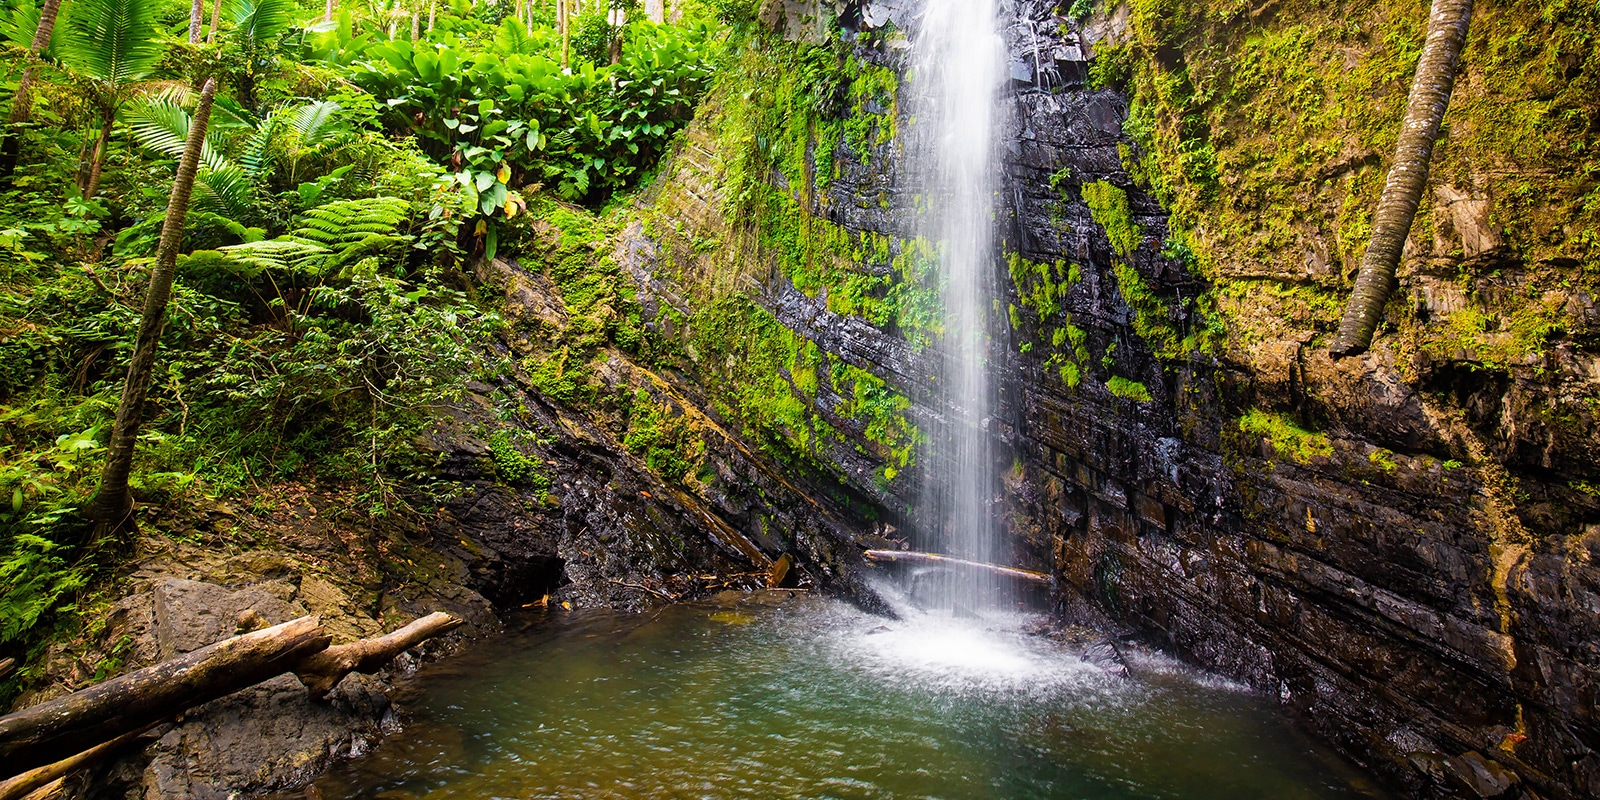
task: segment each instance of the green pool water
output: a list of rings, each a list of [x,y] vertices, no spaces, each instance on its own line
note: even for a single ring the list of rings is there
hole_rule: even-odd
[[[414,679],[405,728],[364,757],[345,763],[317,781],[324,798],[1188,798],[1364,798],[1356,778],[1310,744],[1264,699],[1155,655],[1131,656],[1128,676],[1110,675],[1049,638],[1026,633],[1027,617],[964,621],[913,613],[900,622],[868,616],[836,600],[760,593],[629,616],[604,612],[558,612],[517,632],[425,669]]]

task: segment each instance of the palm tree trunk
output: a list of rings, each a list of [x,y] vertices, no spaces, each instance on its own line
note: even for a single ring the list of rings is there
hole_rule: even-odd
[[[222,0],[215,0],[213,6],[210,25],[206,38],[206,44],[214,44],[220,20],[220,13],[222,5]]]
[[[10,129],[0,145],[0,180],[8,180],[14,172],[20,153],[21,133],[17,128],[31,120],[31,90],[36,78],[34,67],[28,66],[22,75],[15,93],[9,117]],[[37,57],[48,47],[59,12],[61,0],[46,0],[29,49],[31,57]]]
[[[1395,160],[1390,169],[1373,222],[1373,234],[1361,265],[1356,284],[1330,352],[1334,359],[1367,351],[1389,298],[1397,284],[1396,273],[1427,180],[1432,151],[1450,100],[1472,12],[1472,0],[1432,0],[1427,39],[1420,58],[1400,134]]]
[[[87,173],[80,187],[83,200],[89,200],[94,196],[97,190],[115,121],[115,111],[107,114],[103,121],[100,133],[97,139],[91,155]]]
[[[155,350],[163,329],[184,225],[216,90],[216,82],[213,78],[206,81],[190,126],[164,220],[155,265],[150,276],[138,333],[110,442],[100,487],[90,506],[89,516],[101,533],[122,530],[132,510],[128,484],[135,444],[142,421],[143,408],[153,371]]]
[[[204,16],[204,0],[192,0],[190,15],[190,23],[188,41],[191,44],[198,44],[201,40],[200,33]]]
[[[571,38],[570,23],[570,9],[569,4],[572,0],[557,0],[558,24],[562,41],[562,53],[561,64],[564,71],[570,68],[570,42]]]

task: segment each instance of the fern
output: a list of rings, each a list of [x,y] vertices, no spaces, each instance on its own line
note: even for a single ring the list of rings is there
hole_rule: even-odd
[[[275,239],[222,247],[219,251],[238,265],[244,274],[253,275],[265,270],[288,271],[323,274],[386,249],[400,241],[395,235],[399,224],[409,216],[410,206],[406,201],[390,196],[363,199],[335,201],[309,210],[301,217],[299,226],[290,234]]]
[[[286,237],[221,247],[219,250],[235,268],[234,271],[247,277],[253,277],[265,271],[289,272],[293,271],[320,272],[319,266],[329,252],[327,248]]]
[[[373,236],[391,236],[400,224],[409,214],[409,204],[402,199],[390,197],[378,197],[366,199],[335,201],[305,212],[300,221],[300,227],[292,234],[293,238],[323,246],[331,250],[339,250],[356,245]]]
[[[14,641],[33,628],[44,614],[52,609],[59,610],[57,603],[63,596],[83,588],[88,583],[88,575],[83,567],[69,567],[58,552],[64,547],[40,536],[29,534],[17,534],[12,541],[12,550],[0,562],[0,611],[0,643]]]

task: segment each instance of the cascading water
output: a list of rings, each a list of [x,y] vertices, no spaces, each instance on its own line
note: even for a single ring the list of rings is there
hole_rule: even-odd
[[[990,508],[997,486],[987,423],[992,396],[987,375],[988,321],[993,254],[996,126],[1005,52],[996,25],[996,0],[927,0],[915,34],[912,78],[906,87],[915,120],[903,171],[914,183],[920,235],[937,246],[946,314],[943,342],[942,405],[946,414],[934,434],[935,454],[929,459],[921,518],[932,534],[929,548],[965,559],[992,564],[1002,552],[996,543],[1000,532]],[[1004,603],[1006,586],[983,571],[958,570],[931,584],[926,593],[930,605],[956,609],[994,608]]]

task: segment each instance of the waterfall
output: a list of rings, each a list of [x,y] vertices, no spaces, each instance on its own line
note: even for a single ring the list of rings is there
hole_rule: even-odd
[[[998,103],[1003,80],[1004,48],[997,30],[997,0],[928,0],[914,32],[912,73],[906,88],[915,123],[905,150],[904,173],[913,183],[919,234],[937,248],[945,310],[942,374],[938,389],[945,414],[932,433],[935,451],[927,463],[921,518],[930,532],[932,549],[969,560],[992,563],[1004,556],[997,543],[1001,530],[990,508],[999,488],[988,427],[992,396],[987,373],[994,254],[993,241]],[[933,605],[974,611],[1002,603],[1006,587],[994,577],[977,571],[957,571],[935,581],[927,592]]]

